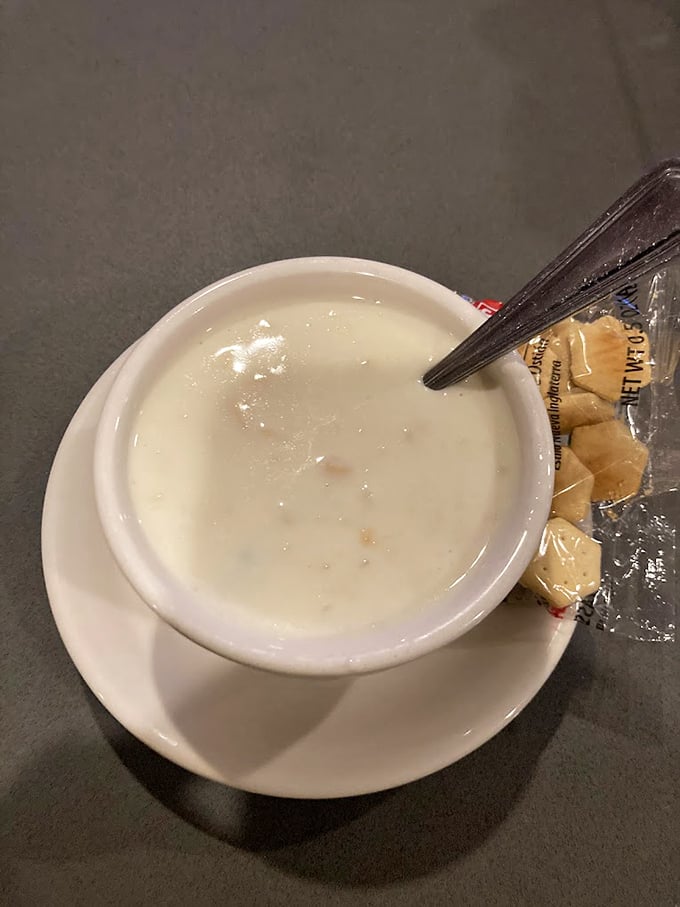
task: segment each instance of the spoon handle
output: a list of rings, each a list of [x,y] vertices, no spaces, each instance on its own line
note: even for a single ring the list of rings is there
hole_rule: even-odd
[[[662,163],[632,186],[576,240],[517,293],[495,314],[424,375],[424,384],[433,389],[440,389],[461,380],[532,338],[550,326],[624,286],[626,282],[654,269],[658,269],[680,252],[680,158]]]

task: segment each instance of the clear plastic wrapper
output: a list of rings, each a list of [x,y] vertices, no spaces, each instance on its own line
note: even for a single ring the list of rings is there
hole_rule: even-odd
[[[677,592],[677,538],[680,509],[680,378],[680,263],[676,262],[661,272],[643,278],[538,336],[520,350],[542,393],[555,441],[555,492],[552,511],[538,552],[509,600],[534,598],[557,618],[576,620],[596,629],[646,641],[667,641],[675,639]],[[494,304],[484,301],[475,305],[490,313]]]

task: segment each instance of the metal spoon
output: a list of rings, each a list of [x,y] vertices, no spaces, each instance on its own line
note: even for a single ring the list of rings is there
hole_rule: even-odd
[[[530,339],[552,325],[625,286],[627,282],[665,264],[680,252],[680,158],[663,162],[632,186],[575,241],[456,348],[426,372],[422,380],[427,387],[438,390],[464,379]]]

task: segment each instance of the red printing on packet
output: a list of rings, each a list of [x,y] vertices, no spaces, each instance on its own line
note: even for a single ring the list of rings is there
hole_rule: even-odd
[[[485,314],[489,315],[493,315],[502,307],[502,303],[495,300],[485,299],[481,300],[473,301],[473,306]]]

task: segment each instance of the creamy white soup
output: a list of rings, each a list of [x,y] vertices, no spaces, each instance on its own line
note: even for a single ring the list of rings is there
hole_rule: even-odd
[[[424,369],[462,339],[433,315],[391,307],[387,301],[292,301],[227,315],[187,345],[166,367],[141,403],[132,435],[128,464],[132,501],[140,524],[160,559],[189,589],[208,593],[215,607],[234,608],[287,634],[327,634],[360,629],[422,607],[445,592],[482,556],[488,536],[512,504],[519,464],[518,438],[504,390],[479,374],[443,392],[426,389],[420,380]]]

